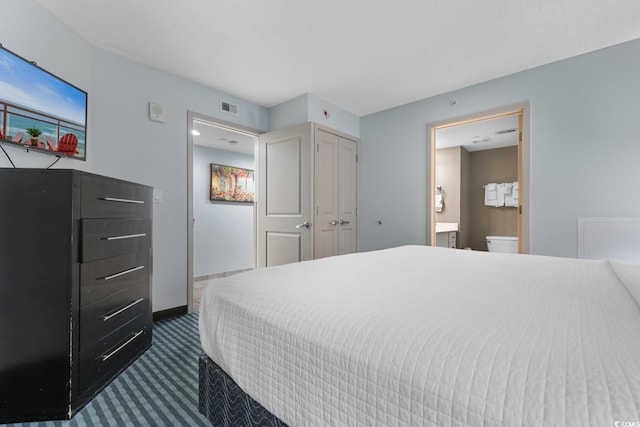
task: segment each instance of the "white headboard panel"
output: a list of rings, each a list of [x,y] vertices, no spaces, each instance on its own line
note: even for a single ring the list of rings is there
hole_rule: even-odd
[[[578,218],[578,258],[595,259],[605,259],[622,262],[635,263],[640,263],[640,218]]]

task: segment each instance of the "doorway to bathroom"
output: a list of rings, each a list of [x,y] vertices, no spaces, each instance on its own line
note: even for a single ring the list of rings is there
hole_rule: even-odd
[[[431,168],[428,207],[430,214],[427,240],[431,245],[487,251],[492,250],[527,253],[529,245],[528,232],[528,167],[528,103],[515,107],[468,116],[428,125],[428,139]]]

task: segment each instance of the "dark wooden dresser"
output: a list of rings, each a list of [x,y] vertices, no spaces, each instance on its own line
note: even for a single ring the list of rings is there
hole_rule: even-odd
[[[74,414],[151,345],[152,334],[151,279],[152,187],[72,170],[0,169],[0,423],[71,418]]]

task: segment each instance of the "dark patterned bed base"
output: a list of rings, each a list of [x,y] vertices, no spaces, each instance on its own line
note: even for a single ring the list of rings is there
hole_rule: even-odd
[[[248,427],[252,426],[271,427],[286,427],[286,425],[247,394],[214,362],[206,354],[202,354],[199,359],[199,411],[216,427]]]

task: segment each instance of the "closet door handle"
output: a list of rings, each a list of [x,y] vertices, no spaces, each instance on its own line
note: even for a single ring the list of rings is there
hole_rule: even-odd
[[[341,220],[339,221],[340,225],[349,224],[350,222],[351,221]]]
[[[139,234],[125,235],[119,236],[115,236],[102,238],[102,240],[106,240],[109,241],[125,239],[141,237],[145,237],[146,235],[146,233],[141,233]]]
[[[334,219],[335,220],[332,220],[329,224],[334,226],[338,224],[338,221]]]
[[[103,281],[104,280],[107,281],[123,275],[131,273],[140,270],[144,268],[144,266],[139,266],[117,273],[104,277]]]
[[[140,204],[144,204],[146,202],[142,200],[123,199],[119,198],[108,197],[104,197],[99,199],[102,199],[100,200],[108,201],[126,203]]]
[[[309,229],[311,225],[308,221],[306,221],[303,223],[298,225],[297,224],[295,228],[299,229],[304,228]]]

